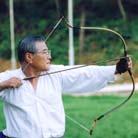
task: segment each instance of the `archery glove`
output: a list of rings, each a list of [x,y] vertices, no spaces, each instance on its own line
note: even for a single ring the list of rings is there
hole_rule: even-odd
[[[125,57],[123,58],[122,58],[117,62],[116,67],[116,74],[120,73],[118,74],[120,74],[125,72],[129,70],[130,69],[128,63],[130,60],[130,58],[129,57]]]

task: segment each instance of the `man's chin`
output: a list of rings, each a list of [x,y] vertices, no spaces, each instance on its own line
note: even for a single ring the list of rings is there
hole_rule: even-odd
[[[50,64],[46,66],[43,70],[44,71],[48,71],[50,68]]]

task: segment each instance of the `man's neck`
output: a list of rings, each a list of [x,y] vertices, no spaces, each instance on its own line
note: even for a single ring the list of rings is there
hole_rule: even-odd
[[[32,67],[28,64],[22,64],[21,66],[22,70],[26,77],[28,77],[40,75],[40,73],[42,72],[38,71]]]
[[[21,66],[23,73],[24,73],[26,77],[31,77],[40,75],[41,72],[36,71],[36,70],[29,65],[23,65]],[[35,91],[37,87],[38,78],[34,78],[29,80],[31,84]]]

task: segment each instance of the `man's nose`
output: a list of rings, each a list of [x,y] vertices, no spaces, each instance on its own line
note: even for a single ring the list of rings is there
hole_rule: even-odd
[[[47,55],[48,60],[50,60],[51,62],[52,58],[50,53],[49,55]]]

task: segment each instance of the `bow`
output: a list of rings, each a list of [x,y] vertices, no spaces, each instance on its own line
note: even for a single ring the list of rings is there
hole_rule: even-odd
[[[90,129],[87,128],[72,118],[66,114],[66,117],[82,128],[90,133],[91,136],[92,134],[92,133],[95,127],[96,127],[96,123],[103,118],[119,108],[125,104],[132,96],[134,92],[135,88],[135,83],[133,75],[131,69],[128,69],[128,73],[132,81],[133,86],[132,91],[131,91],[129,96],[122,102],[114,107],[103,113],[94,119],[92,126]],[[70,28],[75,29],[77,29],[82,30],[80,29],[87,30],[94,30],[105,31],[110,32],[114,34],[120,38],[123,44],[124,54],[125,55],[121,58],[127,58],[128,56],[127,50],[127,46],[125,41],[121,34],[115,31],[108,28],[98,27],[76,27],[72,26],[69,24],[64,16],[62,16],[58,21],[54,27],[53,28],[48,35],[46,39],[47,42],[48,40],[53,33],[61,22],[64,21],[65,25]],[[90,65],[81,65],[83,66],[79,66],[63,70],[52,72],[47,73],[38,75],[39,76],[33,76],[25,78],[23,79],[26,80],[27,80],[39,77],[46,75],[54,74],[60,72],[66,71],[69,70],[76,69],[88,66]]]
[[[95,118],[91,128],[89,133],[90,133],[91,136],[92,134],[92,133],[96,125],[97,121],[101,120],[102,118],[106,116],[112,112],[116,110],[126,103],[132,96],[135,90],[135,83],[133,75],[131,69],[128,69],[128,73],[131,79],[133,86],[132,91],[131,91],[129,96],[122,102],[114,107],[110,109],[104,113]],[[94,30],[105,31],[110,32],[114,34],[120,38],[123,43],[124,53],[124,57],[127,58],[128,56],[127,49],[127,45],[124,39],[121,34],[115,31],[108,28],[98,27],[76,27],[69,25],[66,19],[64,17],[66,25],[70,28],[76,29],[89,30]]]

